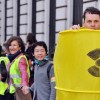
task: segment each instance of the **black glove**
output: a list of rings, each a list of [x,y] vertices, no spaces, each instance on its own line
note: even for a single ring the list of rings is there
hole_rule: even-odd
[[[7,72],[6,68],[5,63],[4,61],[1,61],[0,66],[0,73],[2,77],[1,81],[4,82],[6,81],[7,76]]]

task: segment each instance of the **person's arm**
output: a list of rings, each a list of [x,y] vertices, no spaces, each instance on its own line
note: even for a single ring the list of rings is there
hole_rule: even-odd
[[[54,69],[55,68],[51,67],[50,74],[50,84],[51,88],[50,99],[48,100],[56,100],[56,93],[55,86],[55,82]]]
[[[35,92],[34,91],[34,82],[31,86],[30,88],[29,86],[29,91]]]
[[[29,76],[28,78],[27,68],[28,66],[25,58],[23,58],[25,57],[21,58],[18,65],[20,70],[22,79],[21,84],[23,86],[28,86]]]

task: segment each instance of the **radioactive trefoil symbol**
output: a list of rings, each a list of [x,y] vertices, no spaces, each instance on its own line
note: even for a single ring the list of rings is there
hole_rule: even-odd
[[[91,51],[87,54],[91,59],[93,59],[95,61],[95,65],[91,66],[88,70],[88,72],[92,75],[96,77],[100,77],[100,49],[95,49]]]

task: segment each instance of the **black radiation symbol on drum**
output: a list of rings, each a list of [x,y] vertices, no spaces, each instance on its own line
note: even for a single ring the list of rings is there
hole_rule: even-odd
[[[92,75],[96,77],[100,77],[100,49],[96,49],[91,51],[87,54],[91,59],[93,59],[95,61],[95,65],[91,66],[88,70],[88,72]]]

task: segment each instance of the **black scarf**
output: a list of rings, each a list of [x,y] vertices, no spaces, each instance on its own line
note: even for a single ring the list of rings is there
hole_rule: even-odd
[[[10,54],[9,53],[8,58],[10,61],[11,62],[20,54],[22,53],[20,50],[14,54]]]

